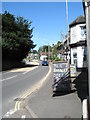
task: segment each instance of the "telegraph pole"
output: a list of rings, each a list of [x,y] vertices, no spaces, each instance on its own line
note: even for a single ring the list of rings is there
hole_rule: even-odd
[[[66,0],[66,11],[67,23],[67,35],[68,33],[68,0]]]
[[[66,12],[67,24],[67,36],[68,34],[68,0],[66,0]],[[69,77],[70,82],[71,82],[70,71],[70,58],[68,56],[68,65]]]
[[[50,53],[49,46],[49,42],[48,44],[48,61],[50,58]]]

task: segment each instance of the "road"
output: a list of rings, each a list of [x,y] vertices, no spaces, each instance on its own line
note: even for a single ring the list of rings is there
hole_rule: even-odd
[[[4,117],[6,113],[11,110],[11,112],[14,108],[16,101],[19,97],[21,95],[24,93],[39,81],[45,77],[49,70],[49,67],[47,66],[42,67],[40,62],[40,65],[37,67],[36,65],[35,69],[34,69],[30,71],[29,69],[31,68],[28,68],[28,70],[26,69],[25,68],[21,70],[22,69],[18,70],[14,70],[7,72],[3,72],[2,75],[2,114]]]

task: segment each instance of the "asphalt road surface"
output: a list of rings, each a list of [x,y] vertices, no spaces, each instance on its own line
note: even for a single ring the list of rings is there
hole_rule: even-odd
[[[18,97],[35,84],[39,81],[45,77],[49,70],[49,67],[47,66],[43,66],[42,67],[41,62],[38,67],[33,70],[29,71],[30,70],[26,71],[18,71],[20,70],[16,71],[4,72],[2,74],[2,116],[3,116],[9,111],[14,109],[14,106],[16,101],[15,101]]]

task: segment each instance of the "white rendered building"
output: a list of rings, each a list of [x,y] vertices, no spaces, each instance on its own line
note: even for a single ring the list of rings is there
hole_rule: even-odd
[[[76,64],[76,67],[79,68],[83,68],[87,66],[87,61],[86,63],[87,59],[86,54],[87,56],[86,49],[87,49],[86,42],[86,28],[85,17],[81,16],[80,16],[69,25],[70,31],[70,41],[71,55],[71,64]]]

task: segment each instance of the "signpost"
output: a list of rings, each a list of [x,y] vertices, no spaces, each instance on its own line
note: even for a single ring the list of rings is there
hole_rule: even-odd
[[[88,2],[85,2],[86,12],[85,10],[86,14],[86,22],[87,36],[87,50],[88,64],[88,87],[89,91],[88,89],[89,96],[89,99],[88,104],[89,102],[88,107],[88,113],[90,113],[90,0],[86,1]],[[89,116],[89,120],[90,118],[90,114],[88,114]]]
[[[87,56],[88,70],[88,119],[90,119],[90,0],[83,0],[81,1],[85,3],[83,4],[84,8],[84,11],[86,19],[86,26],[87,40]]]
[[[62,91],[67,91],[65,90],[69,91],[70,90],[70,86],[69,75],[68,66],[68,62],[60,62],[56,61],[58,62],[53,62],[53,78],[52,76],[53,80],[53,92],[55,92],[59,91],[57,92]]]

